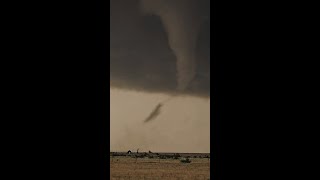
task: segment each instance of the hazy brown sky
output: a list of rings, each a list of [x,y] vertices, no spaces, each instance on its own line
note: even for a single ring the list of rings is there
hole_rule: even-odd
[[[111,123],[110,121],[111,132],[110,136],[111,138],[110,151],[126,151],[130,149],[135,151],[139,147],[141,151],[170,152],[210,152],[210,99],[206,98],[190,97],[176,97],[164,105],[160,115],[151,122],[144,124],[143,121],[160,101],[168,98],[168,95],[162,94],[153,94],[141,92],[126,91],[115,89],[111,89],[110,95],[111,99],[110,107]]]

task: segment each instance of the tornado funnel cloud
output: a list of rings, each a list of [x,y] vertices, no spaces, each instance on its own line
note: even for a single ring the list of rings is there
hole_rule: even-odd
[[[162,22],[167,34],[169,45],[176,57],[177,85],[177,90],[185,90],[190,84],[190,83],[194,78],[196,74],[196,45],[201,22],[201,20],[197,6],[197,0],[140,0],[141,9],[143,13],[147,14],[151,14],[159,16]]]
[[[161,108],[167,103],[173,99],[176,95],[172,96],[166,99],[159,103],[158,104],[153,110],[150,114],[144,121],[144,123],[146,123],[152,120],[153,120],[158,117],[161,113]]]
[[[160,112],[162,105],[160,102],[150,114],[144,121],[144,123],[146,123],[154,119],[160,115],[161,111]]]

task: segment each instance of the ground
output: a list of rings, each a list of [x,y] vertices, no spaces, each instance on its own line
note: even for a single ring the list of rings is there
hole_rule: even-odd
[[[132,180],[137,179],[163,180],[170,179],[194,179],[205,180],[210,179],[210,158],[203,158],[208,155],[201,154],[202,156],[198,154],[188,155],[182,155],[178,159],[170,158],[159,158],[162,154],[153,156],[151,159],[149,155],[144,157],[136,158],[136,155],[132,154],[125,156],[110,156],[110,179],[113,180],[128,179]],[[184,159],[189,156],[192,163],[181,163],[180,159]]]

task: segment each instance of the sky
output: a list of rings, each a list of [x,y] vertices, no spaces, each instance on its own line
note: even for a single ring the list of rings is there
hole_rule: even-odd
[[[134,151],[138,148],[143,151],[166,152],[210,152],[210,146],[210,37],[209,0],[110,0],[110,104],[111,120],[110,124],[111,136],[110,151],[126,151],[130,149]],[[163,106],[159,110],[159,115],[146,124],[142,122],[160,102]],[[167,98],[171,100],[163,103]]]
[[[110,110],[111,121],[110,124],[110,151],[126,151],[130,150],[135,151],[139,148],[142,153],[142,151],[163,152],[191,152],[206,153],[210,152],[210,99],[189,96],[185,97],[176,97],[165,104],[161,110],[161,114],[155,119],[147,123],[143,122],[159,101],[166,99],[169,95],[157,93],[149,93],[121,90],[115,89],[111,89],[110,94],[111,99]]]

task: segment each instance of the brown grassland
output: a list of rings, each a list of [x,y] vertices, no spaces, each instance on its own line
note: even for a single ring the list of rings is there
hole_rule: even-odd
[[[205,180],[210,179],[210,158],[202,158],[198,157],[194,158],[189,158],[191,161],[191,163],[183,163],[180,161],[183,157],[177,159],[171,158],[161,158],[157,157],[153,158],[146,157],[140,158],[136,158],[133,156],[110,156],[110,179],[115,180],[125,179],[132,180],[138,179],[153,180],[182,179],[180,180],[188,179],[201,180]]]

